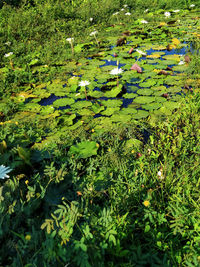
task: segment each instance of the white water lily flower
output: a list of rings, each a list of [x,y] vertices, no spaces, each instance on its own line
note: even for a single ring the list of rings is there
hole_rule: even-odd
[[[122,8],[121,11],[124,11],[124,8]]]
[[[164,14],[166,18],[167,16],[167,18],[171,16],[171,13],[170,12],[165,12]]]
[[[85,86],[86,86],[90,84],[90,82],[85,80],[86,81],[83,81],[79,82],[79,86],[82,86],[80,87]]]
[[[120,69],[118,68],[113,68],[115,69],[111,70],[110,74],[115,75],[121,74],[123,71],[120,67]]]
[[[178,64],[179,65],[181,65],[186,64],[184,63],[186,62],[181,60]]]
[[[141,23],[146,24],[149,22],[147,21],[143,19],[143,20],[140,21]]]
[[[125,8],[129,5],[125,4],[124,7]]]
[[[190,6],[191,8],[196,6],[194,5],[196,4],[191,4]]]
[[[176,13],[180,12],[180,10],[173,10],[174,13]]]
[[[5,53],[4,57],[9,57],[14,54],[12,53],[14,52],[10,52],[6,54]]]
[[[125,13],[125,15],[130,16],[131,14],[132,13],[129,12]]]
[[[141,50],[137,49],[136,48],[136,52],[137,52],[141,55],[146,55],[146,53]]]
[[[119,14],[119,12],[118,12],[117,12],[112,15],[114,16]]]
[[[74,38],[67,38],[66,41],[70,43],[72,43],[74,40]]]
[[[11,44],[11,42],[9,41],[4,44],[10,46]]]
[[[93,18],[88,19],[92,22],[93,20]]]
[[[99,32],[96,31],[94,31],[90,33],[90,36],[93,36],[97,34]]]
[[[2,165],[0,167],[0,179],[10,178],[9,177],[7,174],[13,169],[8,168],[10,167],[4,167],[6,166]]]

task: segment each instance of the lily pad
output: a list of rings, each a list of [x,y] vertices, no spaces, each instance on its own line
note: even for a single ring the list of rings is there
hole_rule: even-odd
[[[148,95],[152,95],[153,91],[154,90],[148,89],[139,89],[138,91],[137,89],[137,94],[141,95],[145,95],[143,96]]]
[[[141,104],[147,104],[155,101],[155,97],[147,96],[139,96],[135,98],[134,101],[135,102]]]
[[[58,99],[53,102],[53,106],[58,107],[56,108],[66,106],[73,104],[75,101],[74,99],[70,98],[60,98],[62,99]]]
[[[70,149],[68,153],[71,157],[73,155],[77,157],[78,158],[86,158],[90,157],[94,155],[97,155],[98,147],[99,147],[97,143],[93,141],[85,141],[80,143],[79,143],[70,147]]]

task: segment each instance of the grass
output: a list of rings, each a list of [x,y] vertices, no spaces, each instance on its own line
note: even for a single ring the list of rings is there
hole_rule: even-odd
[[[136,8],[136,13],[149,7],[149,1],[114,1],[84,1],[79,7],[79,2],[73,1],[71,5],[60,0],[53,4],[49,1],[33,1],[31,6],[26,2],[14,2],[18,7],[4,5],[0,11],[1,39],[0,56],[1,60],[0,85],[0,96],[7,100],[7,105],[0,117],[0,144],[1,164],[12,169],[8,174],[10,178],[0,180],[0,241],[2,245],[0,249],[0,266],[78,266],[84,267],[99,266],[200,266],[200,200],[199,196],[200,182],[200,98],[198,90],[198,80],[199,64],[198,53],[193,55],[187,75],[190,79],[194,79],[193,91],[189,91],[171,116],[149,116],[148,119],[123,123],[105,124],[103,128],[99,127],[98,120],[90,122],[85,121],[81,126],[72,130],[58,131],[61,120],[50,117],[45,120],[30,115],[19,122],[8,121],[20,106],[13,102],[10,96],[21,91],[23,87],[30,86],[62,76],[66,61],[72,57],[70,44],[65,42],[66,38],[74,37],[76,44],[83,41],[90,41],[89,33],[111,23],[113,19],[111,15],[125,4],[129,5],[131,9]],[[175,9],[174,3],[170,1],[151,1],[151,8],[160,8]],[[50,66],[42,73],[33,73],[30,62],[39,60],[38,64]],[[197,2],[176,1],[177,8],[185,7]],[[3,56],[9,51],[15,53],[11,60]],[[195,48],[199,49],[199,42],[195,42]],[[88,20],[92,16],[94,21]],[[11,44],[5,45],[9,40]]]

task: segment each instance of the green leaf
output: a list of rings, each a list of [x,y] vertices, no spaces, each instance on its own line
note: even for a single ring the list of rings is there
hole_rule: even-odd
[[[80,143],[79,143],[76,145],[71,146],[69,151],[69,155],[74,155],[78,158],[85,158],[90,157],[94,155],[97,155],[98,145],[96,142],[92,141],[84,141]]]

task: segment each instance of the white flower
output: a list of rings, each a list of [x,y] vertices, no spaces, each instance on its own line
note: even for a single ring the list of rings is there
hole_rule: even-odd
[[[85,80],[86,81],[83,81],[79,82],[79,86],[86,86],[90,84],[90,82]]]
[[[130,16],[131,14],[132,13],[129,12],[125,13],[125,15]]]
[[[124,7],[125,8],[129,5],[125,4]]]
[[[140,21],[141,23],[146,24],[149,22],[147,21],[143,19],[143,20]]]
[[[118,12],[117,12],[112,15],[114,16],[119,14],[119,12]]]
[[[171,15],[171,13],[169,12],[165,12],[164,14],[166,18],[170,17]]]
[[[146,55],[146,53],[141,50],[137,49],[136,48],[136,52],[137,52],[141,55]]]
[[[66,41],[70,43],[72,43],[74,40],[74,38],[67,38]]]
[[[196,4],[191,4],[190,6],[191,8],[196,6],[194,5]]]
[[[180,12],[180,10],[173,10],[174,13],[176,13]]]
[[[147,9],[143,12],[146,13],[150,10],[148,9]]]
[[[124,11],[124,8],[122,8],[121,11]]]
[[[88,19],[92,22],[93,20],[93,18]]]
[[[94,31],[90,33],[90,36],[93,36],[97,34],[99,32],[96,31]]]
[[[12,53],[14,52],[10,52],[6,54],[5,53],[4,57],[9,57],[14,54]]]
[[[181,65],[186,64],[184,63],[186,62],[181,60],[178,64],[179,65]]]
[[[79,93],[78,93],[74,96],[79,96],[81,94]]]
[[[4,167],[6,166],[2,165],[0,167],[0,179],[9,178],[9,176],[7,174],[13,169],[8,168],[10,167]]]
[[[159,170],[157,174],[159,179],[162,180],[164,179],[164,177],[161,170],[160,171]]]
[[[121,74],[123,71],[120,67],[120,69],[116,68],[112,69],[114,70],[111,70],[110,74],[115,75]]]
[[[11,44],[11,42],[9,41],[4,44],[10,46]]]

